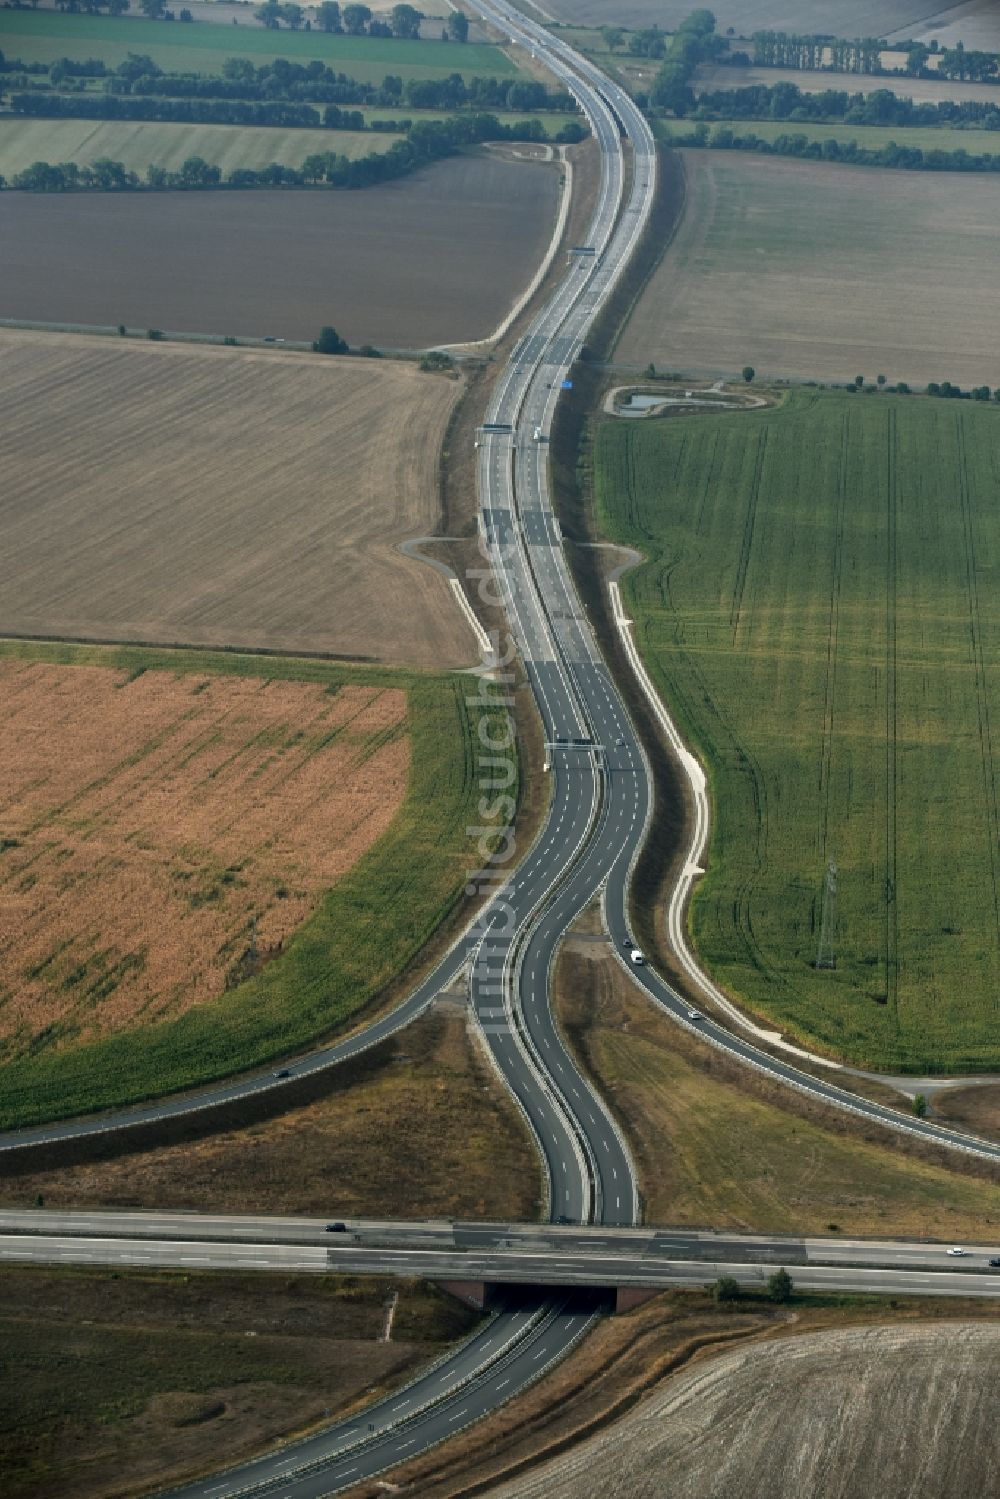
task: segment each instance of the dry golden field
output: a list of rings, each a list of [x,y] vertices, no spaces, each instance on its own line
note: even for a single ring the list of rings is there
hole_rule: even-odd
[[[459,384],[397,362],[137,342],[2,330],[0,334],[0,462],[4,543],[0,551],[0,633],[318,651],[417,666],[463,667],[476,657],[475,642],[442,576],[396,551],[397,541],[433,532],[439,515],[438,451]]]
[[[687,190],[684,216],[671,244],[640,298],[616,351],[619,360],[693,373],[735,373],[748,363],[762,376],[848,381],[858,374],[921,385],[933,380],[996,386],[996,246],[1000,225],[1000,181],[945,173],[920,173],[777,159],[725,151],[683,151]]]
[[[329,693],[323,686],[284,681],[147,671],[133,678],[113,669],[0,659],[0,971],[0,1054],[7,1060],[179,1015],[255,970],[249,924],[256,918],[256,963],[276,953],[329,889],[387,829],[405,796],[410,759],[405,691],[357,685]]]

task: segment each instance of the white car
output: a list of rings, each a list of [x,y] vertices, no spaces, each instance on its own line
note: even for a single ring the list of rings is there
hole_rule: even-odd
[[[692,1022],[700,1022],[703,1018],[700,1012],[694,1009],[692,1009],[687,1012],[687,1018]]]
[[[966,1256],[968,1252],[963,1247],[955,1246],[947,1249],[947,1255],[955,1257],[962,1257]]]
[[[642,953],[639,949],[633,948],[630,953],[630,960],[634,966],[642,966],[644,963],[644,957]]]

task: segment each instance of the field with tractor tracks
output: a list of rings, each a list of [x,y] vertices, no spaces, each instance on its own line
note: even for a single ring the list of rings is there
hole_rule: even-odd
[[[417,666],[462,667],[478,658],[476,643],[442,575],[397,551],[399,541],[435,531],[439,517],[438,450],[460,384],[407,363],[8,331],[0,329],[0,395],[6,414],[0,445],[5,484],[5,540],[0,565],[0,633],[314,651]]]
[[[995,1018],[1000,966],[1000,804],[998,800],[1000,607],[993,581],[1000,557],[1000,413],[995,406],[912,397],[795,391],[777,408],[755,413],[693,416],[641,423],[606,420],[596,436],[596,484],[600,523],[609,536],[643,550],[649,562],[623,581],[640,651],[709,774],[715,811],[707,874],[696,890],[691,925],[702,959],[748,1008],[830,1053],[882,1071],[972,1071],[1000,1066]]]
[[[352,667],[286,657],[6,642],[0,655],[0,680],[7,710],[0,735],[0,1056],[0,1119],[7,1124],[111,1106],[239,1071],[334,1031],[376,997],[418,953],[456,902],[475,853],[467,828],[476,821],[472,724],[461,677]]]
[[[684,215],[673,240],[639,300],[615,352],[619,361],[691,373],[732,374],[748,364],[769,378],[852,380],[858,373],[918,384],[948,379],[964,385],[1000,383],[992,333],[996,297],[994,263],[1000,220],[1000,180],[931,172],[911,172],[749,156],[736,151],[682,151],[686,182]]]
[[[993,1386],[1000,1369],[1000,1330],[987,1322],[945,1321],[904,1326],[847,1328],[760,1341],[698,1360],[664,1382],[628,1416],[520,1480],[491,1489],[494,1499],[573,1499],[585,1492],[621,1499],[656,1499],[668,1492],[677,1499],[755,1499],[764,1493],[771,1499],[862,1499],[875,1492],[883,1499],[909,1499],[916,1493],[953,1496],[989,1493],[998,1458]]]

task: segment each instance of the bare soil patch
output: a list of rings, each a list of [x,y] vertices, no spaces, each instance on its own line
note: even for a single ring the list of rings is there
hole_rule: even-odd
[[[667,1491],[678,1499],[706,1499],[723,1493],[734,1499],[802,1499],[866,1499],[875,1492],[885,1499],[909,1499],[918,1492],[943,1497],[991,1492],[1000,1455],[995,1416],[995,1387],[1000,1368],[1000,1328],[973,1321],[946,1324],[842,1329],[751,1344],[697,1362],[667,1382],[625,1420],[525,1478],[490,1491],[498,1499],[574,1499],[586,1492],[616,1499],[653,1499]]]
[[[558,179],[552,164],[477,156],[451,159],[406,179],[353,193],[324,191],[56,195],[9,193],[3,201],[4,274],[0,294],[0,317],[53,323],[153,327],[167,330],[312,339],[330,322],[352,343],[407,349],[477,340],[491,334],[530,279],[551,236],[558,196]]]
[[[0,557],[0,632],[18,634],[316,651],[423,666],[465,666],[477,656],[475,641],[442,576],[397,551],[398,540],[435,531],[439,518],[438,451],[459,384],[400,363],[0,331],[0,396],[6,416],[0,438],[4,543]]]
[[[338,1277],[67,1270],[5,1266],[0,1277],[0,1332],[5,1352],[0,1371],[0,1453],[6,1499],[120,1499],[252,1455],[396,1386],[475,1325],[474,1315],[423,1284]],[[380,1342],[384,1300],[395,1290],[399,1295],[391,1343]]]
[[[404,691],[347,685],[335,694],[303,683],[146,671],[135,679],[112,669],[0,660],[0,690],[6,707],[0,723],[0,994],[0,1054],[7,1060],[178,1016],[255,971],[261,957],[276,953],[318,902],[390,825],[405,796],[410,759]]]
[[[31,1160],[0,1178],[0,1201],[9,1206],[31,1205],[40,1194],[47,1207],[170,1208],[195,1211],[260,1212],[328,1217],[457,1217],[531,1221],[540,1210],[541,1182],[536,1150],[519,1114],[467,1027],[463,1005],[447,1000],[398,1036],[333,1072],[316,1086],[314,1100],[263,1120],[246,1111],[224,1132],[143,1151],[124,1146],[125,1153],[47,1169]],[[112,1152],[124,1148],[107,1141],[97,1149]]]
[[[737,153],[684,151],[687,203],[678,232],[638,303],[615,353],[618,361],[683,370],[690,374],[731,374],[752,363],[760,376],[849,380],[859,373],[918,384],[947,378],[962,384],[996,383],[997,368],[992,330],[1000,307],[995,275],[995,244],[1000,225],[1000,182],[961,180],[954,174],[909,173],[748,157]]]
[[[988,1139],[1000,1139],[1000,1083],[964,1088],[959,1087],[936,1092],[933,1098],[933,1116],[935,1120],[954,1125]]]

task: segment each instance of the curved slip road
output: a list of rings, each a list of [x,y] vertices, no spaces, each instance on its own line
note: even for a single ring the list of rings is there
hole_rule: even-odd
[[[609,1112],[567,1053],[549,1010],[549,977],[559,943],[572,920],[603,885],[606,922],[617,945],[629,944],[628,881],[650,817],[651,777],[645,754],[601,655],[569,575],[548,490],[546,437],[562,381],[576,357],[590,323],[615,285],[647,221],[655,189],[656,155],[651,132],[630,98],[589,63],[499,0],[475,0],[482,15],[535,50],[579,98],[601,150],[602,183],[587,246],[595,253],[578,257],[517,347],[495,393],[487,421],[512,430],[482,435],[478,458],[483,537],[503,605],[537,701],[550,747],[551,805],[544,830],[516,873],[424,982],[400,1007],[354,1036],[288,1066],[293,1080],[333,1066],[407,1025],[469,961],[474,1010],[495,1061],[533,1128],[548,1167],[551,1215],[560,1220],[628,1225],[637,1217],[636,1172]],[[182,1491],[192,1496],[271,1492],[300,1496],[333,1493],[435,1444],[522,1389],[579,1337],[595,1314],[592,1303],[542,1302],[527,1318],[523,1310],[506,1311],[491,1324],[496,1339],[478,1334],[438,1371],[365,1413],[364,1423],[340,1423],[294,1448]],[[786,1081],[884,1123],[999,1159],[1000,1149],[915,1121],[802,1074],[710,1022],[690,1022],[687,1005],[655,972],[633,973],[653,999],[683,1024],[695,1024],[709,1040]],[[285,1083],[274,1075],[244,1079],[136,1110],[0,1137],[0,1150],[77,1138],[214,1107]],[[633,170],[626,195],[619,123],[633,144]],[[503,1348],[501,1369],[493,1364],[494,1348]]]

